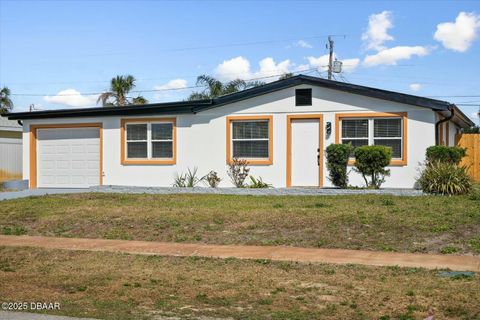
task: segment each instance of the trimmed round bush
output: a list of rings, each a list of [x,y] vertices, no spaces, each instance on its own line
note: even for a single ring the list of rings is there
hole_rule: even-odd
[[[426,154],[426,158],[428,162],[432,163],[437,161],[444,162],[452,163],[458,165],[462,159],[466,154],[466,149],[456,146],[452,147],[440,145],[435,146],[427,147]]]
[[[329,178],[333,185],[342,188],[346,188],[348,184],[347,166],[349,158],[353,150],[352,144],[331,144],[326,148],[327,168],[329,171]]]
[[[471,177],[469,176],[465,167],[458,167],[455,163],[436,161],[426,165],[417,182],[423,191],[430,194],[457,195],[467,194],[472,190],[473,184]]]
[[[355,157],[355,165],[356,171],[362,174],[367,187],[376,188],[378,189],[385,180],[385,176],[390,176],[390,170],[385,168],[385,167],[389,165],[392,157],[392,152],[391,148],[383,146],[363,146],[355,149],[354,153]],[[370,176],[370,180],[366,178]]]

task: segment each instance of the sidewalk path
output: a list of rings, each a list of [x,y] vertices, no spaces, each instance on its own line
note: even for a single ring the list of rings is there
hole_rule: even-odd
[[[49,315],[43,314],[39,314],[23,312],[14,312],[0,311],[0,320],[94,320],[96,319],[86,318],[82,318],[62,316]]]
[[[469,271],[480,272],[480,256],[435,255],[425,254],[399,253],[352,250],[336,249],[324,249],[279,246],[251,246],[229,245],[214,245],[160,242],[77,238],[65,238],[34,236],[10,236],[0,235],[0,246],[19,246],[36,247],[50,249],[79,250],[128,253],[133,254],[171,256],[194,256],[220,258],[265,259],[281,261],[295,261],[309,263],[360,264],[364,265],[383,266],[418,267],[430,269],[450,269],[458,271]]]
[[[412,189],[346,189],[324,188],[262,188],[258,189],[246,188],[210,188],[204,187],[186,188],[164,187],[145,187],[123,186],[98,186],[82,189],[71,189],[65,188],[61,189],[28,189],[20,191],[6,192],[0,192],[0,201],[27,197],[32,196],[39,196],[59,194],[82,193],[96,192],[101,193],[149,194],[208,194],[231,195],[272,196],[322,196],[345,195],[362,195],[366,194],[400,196],[420,196],[424,194],[421,191]]]

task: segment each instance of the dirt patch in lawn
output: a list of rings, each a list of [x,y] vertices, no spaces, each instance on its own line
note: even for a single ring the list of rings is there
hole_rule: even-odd
[[[480,254],[477,236],[480,230],[480,198],[427,196],[421,197],[402,197],[371,195],[344,196],[260,196],[206,195],[143,195],[121,194],[78,194],[35,197],[3,201],[0,210],[0,233],[74,237],[208,243],[213,244],[288,245],[296,246],[412,252]]]
[[[267,260],[245,261],[230,259],[183,258],[127,255],[108,253],[74,252],[25,248],[0,248],[0,295],[3,301],[60,301],[61,309],[57,314],[108,319],[149,319],[155,316],[208,317],[243,319],[417,319],[425,317],[429,309],[433,309],[438,319],[475,319],[480,316],[480,306],[477,302],[480,283],[478,277],[445,278],[437,276],[437,272],[409,268],[324,265],[272,262]]]

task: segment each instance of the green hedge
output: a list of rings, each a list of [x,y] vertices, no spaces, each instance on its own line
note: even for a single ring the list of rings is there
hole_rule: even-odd
[[[327,168],[329,171],[329,178],[333,185],[341,188],[345,188],[348,186],[348,182],[347,167],[349,158],[353,150],[352,144],[331,144],[326,148]]]
[[[453,147],[446,146],[440,145],[435,146],[427,147],[426,154],[426,158],[428,163],[438,162],[442,162],[455,164],[459,164],[462,159],[466,154],[466,149],[457,146]]]
[[[392,156],[392,152],[391,148],[383,146],[363,146],[355,149],[354,153],[355,157],[355,163],[356,171],[362,174],[367,187],[380,188],[381,184],[385,181],[385,176],[390,176],[390,170],[385,168],[390,163]],[[371,179],[367,179],[368,176]]]

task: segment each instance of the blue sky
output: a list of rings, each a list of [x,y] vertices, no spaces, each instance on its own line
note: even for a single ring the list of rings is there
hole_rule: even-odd
[[[0,1],[0,84],[11,88],[16,111],[26,110],[32,102],[40,109],[94,106],[97,93],[107,90],[109,79],[118,74],[133,74],[137,79],[137,89],[152,102],[184,99],[193,89],[177,90],[195,85],[196,75],[208,74],[227,80],[238,77],[247,79],[260,78],[269,81],[285,71],[298,72],[305,69],[312,75],[325,75],[326,35],[346,35],[335,37],[335,54],[345,65],[344,72],[337,76],[338,80],[425,96],[433,96],[456,103],[480,104],[480,1],[388,1],[356,2],[274,1],[230,2],[92,1]],[[470,117],[478,110],[478,106],[462,106]]]

